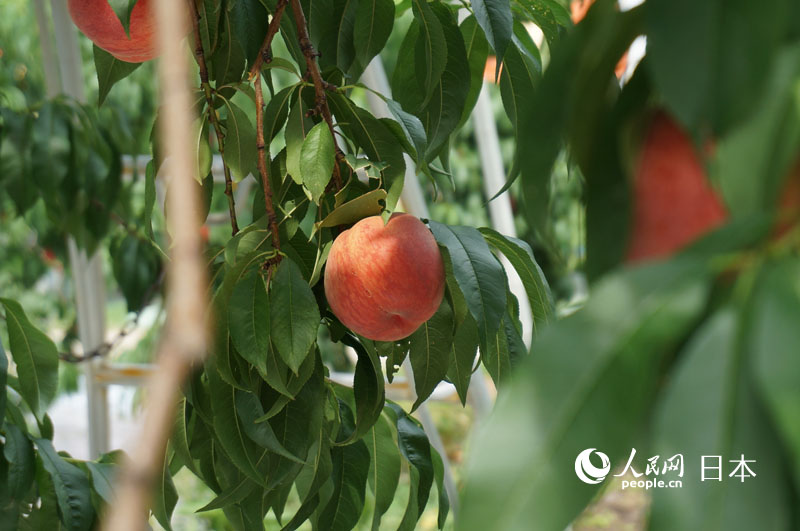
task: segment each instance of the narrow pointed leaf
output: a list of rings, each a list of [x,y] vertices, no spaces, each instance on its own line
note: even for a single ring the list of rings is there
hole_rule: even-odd
[[[447,248],[452,263],[454,276],[472,314],[477,324],[481,345],[487,345],[495,335],[499,327],[501,318],[506,308],[506,276],[501,264],[492,253],[478,230],[470,227],[450,226],[431,221],[430,227],[438,243]]]
[[[271,280],[270,293],[270,312],[272,336],[272,343],[287,366],[296,374],[315,341],[320,320],[319,310],[314,295],[294,261],[284,257]]]

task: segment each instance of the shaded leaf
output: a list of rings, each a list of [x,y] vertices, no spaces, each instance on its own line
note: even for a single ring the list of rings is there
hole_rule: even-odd
[[[261,372],[265,372],[267,352],[269,348],[270,334],[270,305],[266,286],[261,273],[258,269],[254,269],[241,278],[234,286],[227,305],[229,330],[231,339],[238,353],[251,364],[259,368]]]
[[[446,376],[449,364],[451,347],[453,343],[453,314],[446,298],[443,298],[437,312],[427,321],[420,326],[410,337],[410,360],[413,370],[416,398],[412,411],[419,407],[430,395],[435,389],[439,382]]]
[[[10,353],[16,365],[20,389],[20,393],[33,413],[40,418],[44,413],[46,408],[55,396],[58,379],[58,354],[55,344],[46,335],[31,324],[19,303],[10,299],[0,298],[0,302],[5,308],[6,325],[8,330]]]
[[[468,479],[464,488],[458,521],[464,530],[545,528],[562,530],[582,510],[596,492],[597,486],[582,484],[564,470],[573,470],[575,457],[590,444],[601,449],[615,462],[628,454],[653,397],[653,391],[663,355],[678,343],[703,309],[706,291],[703,265],[695,262],[674,260],[663,264],[620,272],[598,283],[584,309],[547,327],[531,347],[535,355],[528,357],[503,396],[499,397],[495,412],[477,439],[468,463]]]
[[[102,105],[114,84],[126,77],[139,67],[143,63],[128,63],[118,59],[106,51],[95,45],[93,47],[93,54],[98,83],[98,105]]]
[[[364,439],[370,453],[370,461],[368,481],[375,498],[375,506],[372,521],[372,529],[377,531],[380,527],[381,516],[388,510],[394,499],[399,480],[401,468],[401,457],[395,440],[396,436],[396,429],[385,415],[381,415]]]
[[[66,529],[78,531],[89,529],[95,517],[90,495],[91,491],[88,478],[78,467],[65,461],[54,449],[50,440],[44,439],[33,439],[43,466],[53,483],[61,521]]]
[[[225,143],[223,157],[237,181],[246,177],[256,167],[256,138],[255,131],[246,113],[238,105],[225,101],[229,114],[225,120]]]
[[[744,530],[763,525],[773,529],[789,529],[789,510],[782,498],[784,494],[781,479],[784,472],[778,443],[748,375],[749,369],[739,337],[739,317],[734,309],[722,308],[693,335],[662,396],[655,417],[655,451],[666,458],[681,453],[687,466],[686,475],[681,489],[657,489],[654,493],[650,524],[652,530],[683,528]],[[702,455],[721,457],[723,483],[701,479]],[[757,460],[749,464],[757,475],[744,481],[730,476],[739,457]]]

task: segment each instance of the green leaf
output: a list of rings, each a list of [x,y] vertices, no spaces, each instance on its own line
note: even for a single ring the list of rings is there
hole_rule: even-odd
[[[550,288],[544,274],[536,261],[531,248],[526,242],[515,238],[505,236],[490,228],[480,228],[479,230],[488,244],[502,252],[518,273],[523,283],[530,305],[533,316],[533,326],[534,334],[538,334],[539,327],[546,325],[555,319],[555,308]]]
[[[347,136],[357,144],[371,161],[387,163],[387,167],[382,171],[384,182],[384,187],[387,191],[386,206],[387,211],[394,209],[402,191],[405,171],[405,164],[402,148],[390,130],[379,120],[367,111],[356,106],[350,99],[340,94],[329,94],[329,101],[332,110]]]
[[[360,343],[351,334],[347,333],[342,338],[342,342],[355,350],[358,357],[354,374],[353,387],[353,396],[355,401],[356,417],[355,427],[349,437],[339,444],[347,444],[362,437],[376,421],[380,415],[385,403],[385,388],[384,379],[379,358],[374,347],[374,343],[367,339],[362,338]]]
[[[302,460],[283,447],[268,422],[257,422],[264,414],[263,408],[258,398],[254,394],[238,390],[235,393],[235,398],[237,413],[241,419],[243,428],[246,434],[250,439],[261,447],[269,450],[274,453],[292,461],[303,464]]]
[[[396,428],[389,420],[386,415],[381,415],[364,439],[370,453],[370,463],[368,481],[375,498],[375,506],[372,521],[372,529],[375,531],[379,529],[382,516],[392,504],[399,481],[401,466],[401,457],[396,442]]]
[[[553,45],[559,40],[564,28],[572,26],[571,16],[569,10],[557,0],[517,0],[513,8],[521,8],[525,15],[535,22],[537,26],[541,29],[548,44],[552,50]]]
[[[735,129],[718,143],[710,170],[710,181],[718,183],[731,217],[747,217],[773,211],[781,193],[781,188],[792,164],[796,162],[797,148],[800,143],[800,102],[794,89],[800,70],[800,47],[794,46],[783,51],[775,59],[775,65],[767,82],[765,96],[756,103],[753,118]]]
[[[461,127],[468,119],[477,101],[483,86],[483,77],[489,50],[488,42],[474,15],[470,15],[460,24],[460,29],[465,46],[469,68],[469,89],[464,104],[464,108],[457,129]]]
[[[414,61],[416,66],[415,70],[418,86],[424,95],[423,105],[428,102],[440,80],[445,68],[448,57],[447,45],[441,23],[426,0],[412,0],[412,10],[419,29],[419,35],[415,43]],[[401,48],[400,53],[411,55],[410,50]]]
[[[7,393],[6,388],[8,372],[8,358],[3,346],[1,338],[0,340],[0,426],[2,426],[5,419]]]
[[[0,298],[0,302],[6,309],[6,325],[8,330],[10,351],[17,368],[20,389],[20,393],[33,413],[39,418],[44,414],[46,408],[55,396],[58,380],[58,354],[55,344],[46,335],[31,324],[19,303],[10,299]]]
[[[294,261],[285,257],[278,267],[271,281],[269,297],[270,301],[271,335],[273,344],[283,360],[295,374],[308,355],[315,341],[320,320],[319,310],[314,295]]]
[[[268,21],[268,13],[265,6],[258,0],[240,0],[227,5],[231,22],[231,29],[237,41],[242,45],[247,63],[252,64],[256,57],[267,33]]]
[[[714,0],[699,4],[690,0],[657,0],[644,6],[648,64],[657,89],[672,112],[691,129],[711,123],[715,134],[719,134],[748,117],[753,102],[762,98],[766,79],[777,49],[790,26],[792,0],[770,0],[756,3],[745,0],[724,1]],[[689,84],[682,80],[693,80]]]
[[[705,271],[701,263],[675,260],[658,265],[619,272],[597,283],[586,306],[578,312],[547,327],[531,347],[536,354],[527,358],[504,395],[499,396],[494,414],[474,443],[457,520],[465,531],[489,529],[562,529],[578,515],[595,493],[598,487],[580,483],[572,474],[576,455],[590,444],[606,452],[614,463],[627,456],[649,408],[663,358],[682,338],[704,308],[706,292]]]
[[[146,165],[145,174],[145,185],[143,219],[143,224],[148,237],[153,241],[154,235],[152,225],[152,215],[155,203],[156,195],[156,187],[155,183],[156,173],[155,161],[151,159]]]
[[[435,89],[426,108],[418,115],[425,125],[428,142],[426,158],[429,162],[440,156],[443,149],[447,150],[451,134],[461,121],[467,96],[470,89],[470,67],[463,38],[452,12],[442,4],[437,3],[430,6],[440,22],[447,45],[447,63],[439,84]]]
[[[797,260],[787,259],[772,265],[763,271],[759,278],[753,302],[751,335],[748,346],[754,370],[755,382],[786,448],[793,457],[795,483],[800,482],[800,427],[797,422],[800,414],[800,384],[798,380],[800,362],[795,352],[800,336],[800,330],[797,326],[797,318],[800,313],[800,287],[798,283],[800,264]]]
[[[349,531],[355,526],[359,519],[364,505],[366,484],[370,465],[370,455],[366,445],[362,439],[346,446],[335,447],[331,449],[332,462],[333,466],[332,475],[334,489],[332,497],[320,515],[319,528],[334,531]]]
[[[432,459],[434,470],[434,478],[437,486],[438,496],[438,528],[443,530],[450,507],[448,494],[444,486],[444,479],[445,473],[444,464],[441,457],[436,449],[431,448]]]
[[[116,473],[118,469],[118,465],[111,463],[87,461],[84,464],[89,473],[93,491],[98,494],[105,504],[109,504],[113,503],[114,499],[113,487]],[[101,508],[96,506],[95,508],[99,511]]]
[[[267,143],[271,142],[281,130],[286,122],[289,112],[291,101],[297,87],[293,85],[280,91],[272,97],[266,106],[263,117],[264,133],[264,138]]]
[[[266,370],[266,360],[270,337],[270,306],[267,290],[262,274],[258,269],[254,269],[239,280],[233,288],[227,305],[230,336],[237,351],[243,358],[263,372]]]
[[[78,467],[65,461],[54,449],[49,439],[32,439],[38,450],[38,454],[44,468],[52,480],[58,505],[60,518],[67,530],[83,531],[90,528],[95,516],[91,500],[91,491],[88,478]]]
[[[137,235],[126,233],[123,237],[113,241],[109,251],[112,257],[112,268],[114,276],[124,296],[129,311],[140,311],[149,301],[149,297],[153,295],[153,291],[158,280],[161,269],[160,257],[151,243],[143,240]]]
[[[515,133],[520,129],[520,121],[527,113],[526,107],[530,102],[531,96],[541,76],[541,60],[535,45],[531,41],[527,47],[515,34],[513,40],[507,51],[503,66],[503,71],[500,77],[500,86],[502,99],[505,110],[514,127]],[[520,28],[518,32],[525,38],[530,39],[524,26],[517,24],[514,29]],[[529,47],[535,54],[528,51]]]
[[[510,4],[508,0],[471,0],[472,9],[478,23],[482,28],[489,43],[494,50],[497,58],[497,67],[498,73],[500,68],[500,64],[503,59],[505,51],[511,40],[512,32],[512,16]]]
[[[130,30],[131,14],[138,0],[108,0],[108,4],[114,12],[116,16],[123,28],[127,38],[130,39]]]
[[[708,529],[745,530],[762,525],[772,529],[789,529],[790,510],[784,499],[785,463],[780,456],[780,446],[751,381],[745,350],[738,340],[740,323],[738,311],[723,307],[694,334],[669,381],[655,414],[654,451],[666,458],[681,453],[688,468],[681,489],[654,489],[650,526],[652,530],[681,529]],[[721,482],[701,478],[702,456],[721,456]],[[742,480],[736,476],[730,477],[740,457],[756,462],[748,464],[757,476]],[[712,458],[710,467],[716,464]]]
[[[242,76],[246,63],[245,53],[235,32],[232,27],[230,17],[227,9],[220,9],[220,15],[221,19],[220,24],[219,42],[218,47],[211,58],[212,67],[210,74],[212,74],[217,87],[227,83],[237,83],[241,81]]]
[[[195,121],[193,126],[194,142],[194,148],[196,152],[196,161],[198,173],[195,177],[198,182],[202,183],[204,177],[211,173],[212,157],[208,137],[208,125],[205,113]]]
[[[402,455],[411,467],[412,485],[409,501],[400,529],[414,529],[417,521],[424,511],[434,479],[434,469],[431,457],[431,447],[427,436],[421,427],[398,406],[390,403],[389,407],[397,414],[398,447]]]
[[[227,490],[216,496],[213,500],[196,511],[197,512],[204,512],[227,507],[239,503],[250,495],[258,485],[254,482],[246,479],[232,488]]]
[[[422,123],[417,116],[404,111],[399,103],[393,100],[387,99],[386,102],[387,106],[408,139],[413,145],[414,150],[410,155],[420,164],[424,163],[424,158],[427,148],[427,139],[424,127]]]
[[[429,397],[441,380],[445,378],[449,364],[451,347],[453,343],[453,313],[446,299],[444,297],[436,313],[410,336],[410,359],[414,376],[415,390],[417,397],[412,409],[413,412]]]
[[[385,46],[393,27],[395,15],[395,6],[393,0],[360,0],[357,5],[353,30],[353,42],[358,62],[365,67]]]
[[[114,84],[128,76],[143,63],[128,63],[118,59],[106,51],[94,44],[93,49],[94,62],[97,75],[98,85],[98,106],[102,105]]]
[[[237,181],[244,179],[256,167],[256,138],[255,131],[246,113],[238,106],[225,100],[228,111],[228,115],[225,121],[225,143],[223,157]]]
[[[450,349],[450,359],[447,374],[448,378],[455,386],[462,405],[466,405],[467,396],[479,343],[478,328],[472,315],[467,313],[463,321],[457,326]]]
[[[35,458],[32,445],[21,429],[11,422],[6,422],[4,426],[5,443],[3,447],[3,453],[7,466],[4,482],[3,491],[18,502],[23,500],[28,494],[34,478],[35,468]]]
[[[155,484],[153,495],[153,500],[152,512],[156,519],[162,527],[168,531],[171,531],[171,518],[178,499],[178,495],[170,473],[168,464],[169,449],[167,449],[164,462]]]
[[[306,109],[303,103],[300,91],[297,100],[289,113],[285,132],[286,152],[286,168],[293,180],[298,184],[302,184],[302,170],[300,165],[302,148],[304,144],[304,140],[309,131],[313,126],[313,122],[305,116]]]
[[[499,328],[501,319],[506,307],[506,287],[507,283],[503,267],[492,253],[478,230],[470,227],[451,226],[431,221],[430,227],[438,243],[447,249],[453,268],[453,274],[466,301],[470,312],[478,325],[479,338],[482,346],[488,345]]]
[[[266,484],[265,475],[258,468],[259,462],[265,451],[259,452],[252,441],[246,435],[243,425],[236,412],[234,396],[235,389],[224,382],[215,371],[207,371],[209,384],[209,392],[213,414],[214,432],[221,448],[238,469],[252,480],[260,484]]]
[[[495,336],[481,351],[483,363],[498,388],[505,385],[509,380],[512,371],[527,353],[526,349],[519,332],[514,326],[508,313],[503,316],[500,327]]]
[[[326,122],[323,121],[315,125],[308,133],[303,142],[300,155],[299,166],[300,172],[299,176],[303,184],[311,193],[312,200],[318,204],[331,178],[335,160],[335,154],[334,141]]]
[[[202,0],[196,2],[199,17],[198,20],[198,26],[204,53],[207,58],[213,56],[218,46],[219,34],[219,20],[221,3],[220,5],[214,0]],[[207,67],[213,67],[212,63],[207,60]]]

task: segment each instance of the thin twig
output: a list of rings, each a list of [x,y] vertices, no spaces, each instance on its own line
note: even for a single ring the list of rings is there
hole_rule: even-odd
[[[261,80],[260,70],[256,70],[254,82],[256,102],[256,124],[258,159],[258,166],[261,178],[265,203],[265,209],[268,217],[274,250],[280,250],[280,240],[278,230],[277,219],[273,203],[271,186],[267,166],[267,152],[264,135],[263,126],[263,118],[264,104]],[[267,50],[269,45],[267,42]]]
[[[248,78],[252,80],[259,74],[263,63],[269,63],[272,59],[271,44],[280,27],[281,20],[286,6],[289,0],[279,0],[277,4],[275,12],[272,17],[265,38],[253,64],[249,72]]]
[[[224,138],[213,104],[213,92],[209,82],[208,72],[199,27],[199,21],[200,15],[194,0],[187,0],[190,7],[192,24],[195,43],[194,55],[199,68],[201,84],[206,100],[208,116],[217,138],[219,152],[223,157],[223,168],[225,180],[225,194],[228,199],[229,212],[231,223],[232,235],[236,235],[239,230],[233,193],[233,183],[229,167],[224,160]]]
[[[316,62],[316,53],[310,40],[305,16],[299,0],[290,0],[298,32],[298,38],[301,49],[305,57],[308,73],[311,77],[315,88],[315,111],[321,114],[328,126],[334,143],[336,154],[336,160],[333,171],[333,180],[337,191],[341,189],[343,184],[340,173],[339,162],[344,158],[344,154],[338,147],[332,116],[327,101],[326,90],[331,89],[332,85],[326,82],[322,77]]]
[[[168,218],[173,241],[170,251],[172,259],[168,265],[167,320],[158,350],[158,367],[151,377],[143,426],[135,448],[123,465],[115,485],[116,501],[108,506],[102,528],[108,531],[139,531],[146,528],[155,480],[163,470],[167,442],[174,423],[175,410],[181,387],[193,364],[202,362],[207,348],[207,274],[202,253],[203,245],[199,231],[200,200],[194,178],[197,163],[191,149],[192,107],[189,89],[189,71],[181,43],[188,30],[187,9],[179,1],[153,2],[161,58],[159,62],[160,92],[164,115],[160,122],[165,151],[172,158]]]

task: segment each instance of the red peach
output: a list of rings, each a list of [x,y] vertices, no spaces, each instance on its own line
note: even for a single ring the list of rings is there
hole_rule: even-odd
[[[627,255],[628,263],[670,256],[696,239],[725,222],[727,218],[725,207],[706,177],[705,171],[689,138],[667,114],[661,112],[655,116],[645,139],[635,171],[633,187],[633,220]]]
[[[157,54],[155,39],[155,20],[151,13],[148,0],[138,0],[131,13],[130,22],[130,38],[126,34],[122,25],[114,11],[106,0],[68,0],[68,7],[71,17],[78,28],[92,41],[99,47],[108,52],[118,59],[126,62],[135,63],[147,61],[154,58]]]
[[[333,312],[346,327],[367,338],[382,341],[393,341],[407,337],[436,312],[443,298],[445,279],[442,258],[434,237],[425,225],[417,218],[407,214],[394,213],[386,225],[379,215],[363,219],[337,237],[331,247],[326,266],[324,284],[327,300]]]

